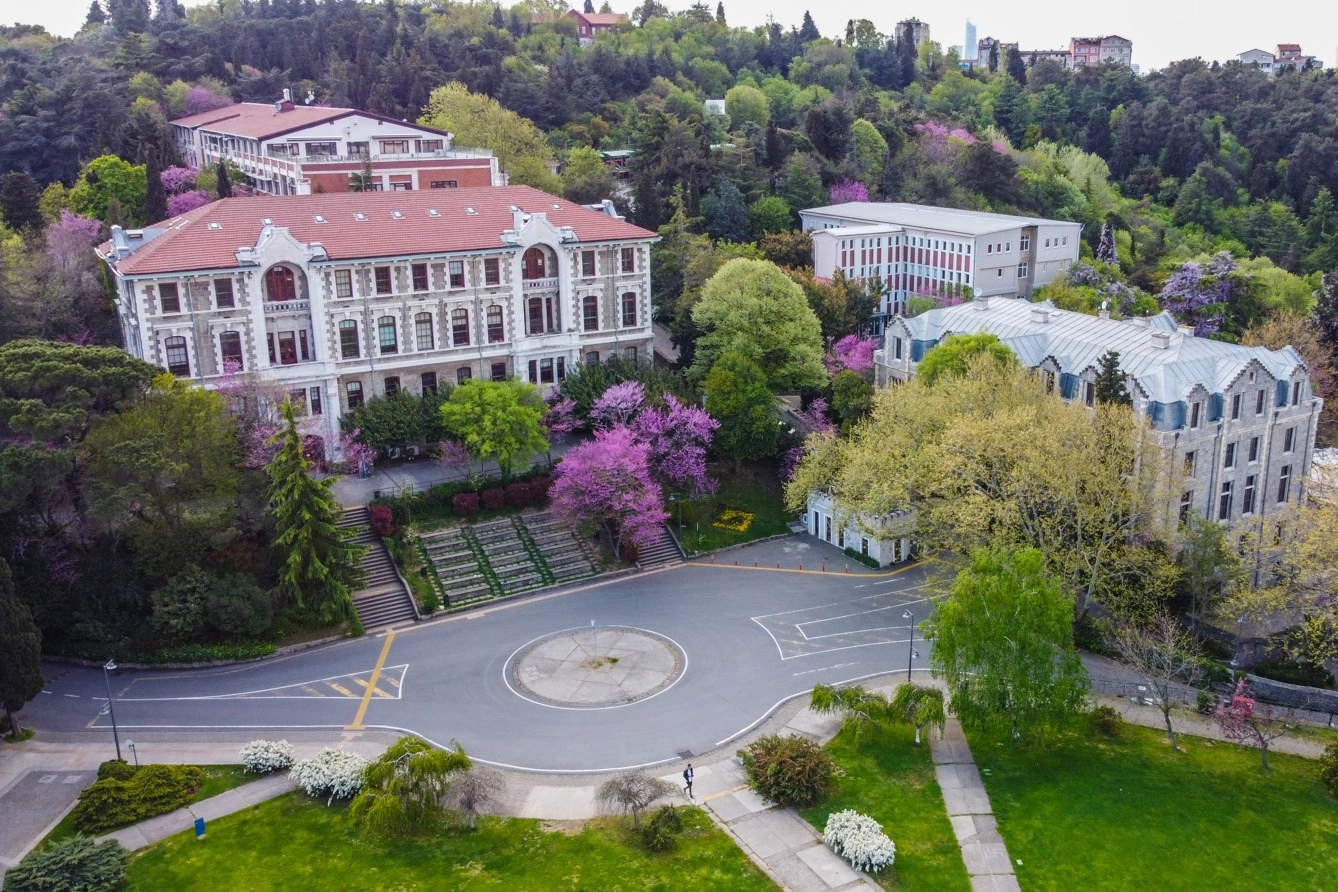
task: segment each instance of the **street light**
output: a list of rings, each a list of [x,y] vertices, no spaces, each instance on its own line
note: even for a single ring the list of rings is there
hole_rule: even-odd
[[[137,769],[139,766],[137,752],[134,741],[129,739],[128,738],[126,745],[131,752]]]
[[[109,678],[109,672],[116,670],[117,667],[113,660],[109,660],[104,666],[104,680],[106,685],[107,695],[107,705],[112,724],[114,739],[116,747],[117,760],[122,761],[119,739],[119,735],[116,724]]]
[[[908,683],[911,679],[913,659],[918,655],[913,646],[915,626],[914,621],[914,615],[908,607],[903,614],[903,618],[910,619],[910,638],[908,644],[910,648],[908,655],[908,666],[907,677]]]

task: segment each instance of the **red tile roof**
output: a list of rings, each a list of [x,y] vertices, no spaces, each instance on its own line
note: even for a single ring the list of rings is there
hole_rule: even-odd
[[[116,264],[122,275],[146,275],[237,267],[236,250],[256,245],[267,218],[277,227],[286,227],[294,238],[303,243],[320,242],[331,259],[344,260],[505,248],[500,233],[513,228],[512,204],[527,214],[544,213],[554,226],[571,226],[581,243],[655,238],[655,233],[526,186],[509,186],[398,192],[328,193],[299,196],[258,196],[220,200],[153,227],[168,229]]]
[[[581,13],[582,17],[593,26],[603,26],[610,27],[629,22],[629,18],[626,14],[618,13]]]
[[[277,111],[274,103],[239,103],[231,106],[178,119],[170,122],[175,125],[195,129],[203,127],[211,131],[251,139],[266,139],[298,129],[332,121],[351,115],[361,115],[388,123],[405,126],[435,134],[443,132],[416,123],[400,121],[370,112],[347,108],[295,105],[287,111]]]

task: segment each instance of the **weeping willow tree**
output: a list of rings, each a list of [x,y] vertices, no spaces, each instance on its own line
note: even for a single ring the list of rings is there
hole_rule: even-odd
[[[426,832],[437,828],[448,809],[446,800],[454,776],[471,768],[471,762],[463,749],[452,741],[452,749],[438,749],[420,738],[407,736],[397,741],[381,758],[367,767],[362,790],[351,803],[350,813],[368,833],[380,836],[394,836]]]
[[[921,730],[926,727],[937,727],[941,735],[946,719],[943,692],[937,688],[906,683],[899,686],[890,698],[859,686],[840,688],[820,684],[815,687],[810,697],[810,708],[818,714],[836,714],[842,717],[844,727],[850,727],[857,737],[869,728],[879,728],[895,724],[912,725],[916,731],[916,745],[921,743]]]
[[[946,722],[946,711],[943,691],[937,687],[921,686],[907,683],[899,686],[890,701],[890,709],[901,722],[915,727],[916,735],[915,742],[918,746],[921,742],[921,730],[926,727],[937,728],[941,738]]]
[[[278,587],[280,596],[325,622],[352,621],[356,634],[361,632],[351,594],[363,577],[360,562],[366,548],[352,544],[353,533],[338,526],[343,511],[330,490],[334,479],[316,480],[311,475],[311,463],[304,454],[302,434],[298,431],[293,404],[286,399],[280,409],[285,426],[275,438],[281,448],[266,468],[270,479],[269,497],[276,524],[276,544],[282,557]]]

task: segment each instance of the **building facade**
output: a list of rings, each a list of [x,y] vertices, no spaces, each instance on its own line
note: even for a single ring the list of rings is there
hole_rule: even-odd
[[[1244,65],[1258,67],[1263,73],[1274,74],[1274,65],[1276,57],[1273,53],[1260,49],[1255,48],[1239,54],[1237,58]]]
[[[506,182],[492,153],[477,149],[454,149],[452,134],[366,112],[295,104],[285,90],[283,99],[274,103],[241,103],[170,122],[178,147],[187,163],[195,167],[211,166],[224,159],[232,162],[245,172],[252,189],[277,196],[356,191],[403,191],[502,185]]]
[[[913,515],[909,512],[897,512],[881,517],[854,517],[842,512],[831,494],[824,491],[809,492],[803,521],[807,533],[842,550],[848,549],[883,566],[905,562],[913,556],[913,542],[909,534],[913,528]]]
[[[116,279],[116,301],[127,351],[206,387],[217,387],[237,372],[254,373],[303,402],[327,444],[339,441],[338,416],[375,396],[430,391],[471,378],[521,378],[549,390],[578,362],[597,363],[614,355],[649,362],[652,352],[649,249],[656,235],[623,221],[608,203],[598,209],[580,206],[525,186],[437,191],[236,198],[219,201],[143,231],[113,228],[113,239],[98,249]]]
[[[975,63],[978,57],[977,29],[975,24],[969,19],[967,19],[965,25],[964,41],[961,61],[967,63]]]
[[[885,293],[875,315],[876,332],[891,317],[904,312],[911,296],[1028,296],[1034,288],[1049,282],[1078,260],[1082,225],[1071,222],[896,203],[859,202],[801,210],[802,228],[813,237],[814,275],[831,280],[839,270],[848,280],[880,279]]]
[[[1071,59],[1071,67],[1075,69],[1085,67],[1098,66],[1102,64],[1115,64],[1132,67],[1132,41],[1117,35],[1106,35],[1095,37],[1072,37],[1069,49]]]
[[[924,43],[930,41],[930,25],[915,18],[911,18],[897,22],[896,29],[896,35],[899,39],[909,30],[913,44],[918,51]]]
[[[598,35],[609,31],[619,26],[628,24],[630,20],[626,14],[618,13],[588,13],[572,9],[565,14],[576,22],[578,42],[580,46],[584,47],[590,45]]]
[[[1200,338],[1180,328],[1169,314],[1120,321],[1056,309],[1047,301],[1034,304],[1019,300],[989,298],[928,312],[911,319],[897,317],[887,326],[883,348],[875,353],[876,376],[880,385],[909,379],[928,350],[951,334],[991,333],[1012,349],[1024,365],[1042,371],[1062,398],[1093,406],[1099,358],[1108,351],[1117,351],[1135,411],[1147,416],[1169,456],[1185,471],[1178,509],[1182,519],[1192,514],[1231,525],[1273,513],[1304,498],[1305,483],[1311,467],[1316,425],[1324,401],[1314,395],[1307,367],[1294,349],[1271,350]]]

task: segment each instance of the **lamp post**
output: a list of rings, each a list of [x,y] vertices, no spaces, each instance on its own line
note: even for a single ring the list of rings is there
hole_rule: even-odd
[[[139,766],[137,752],[134,741],[129,739],[128,738],[126,745],[131,752],[134,759],[135,767],[138,768]]]
[[[1240,664],[1240,654],[1241,642],[1245,617],[1239,617],[1237,623],[1237,630],[1233,657],[1230,663],[1230,667],[1232,671],[1232,682],[1236,682]]]
[[[913,647],[914,634],[915,628],[913,612],[908,607],[903,614],[903,618],[910,619],[910,638],[908,642],[908,663],[907,678],[908,682],[911,680],[913,659],[918,655]]]
[[[122,761],[121,751],[119,741],[119,734],[117,729],[109,678],[109,672],[114,671],[117,667],[113,660],[109,660],[104,666],[104,680],[106,685],[107,695],[107,705],[112,724],[114,739],[116,748],[117,760]]]

